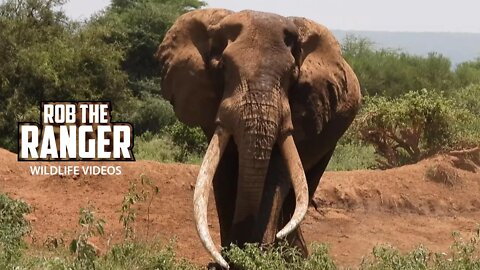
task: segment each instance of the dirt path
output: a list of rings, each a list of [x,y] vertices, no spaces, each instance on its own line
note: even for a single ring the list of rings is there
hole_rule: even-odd
[[[435,251],[446,251],[452,241],[451,232],[458,231],[467,235],[475,230],[480,219],[480,168],[473,166],[468,171],[454,167],[455,158],[442,156],[416,164],[386,171],[326,172],[314,200],[316,208],[311,207],[303,224],[305,236],[308,242],[312,241],[329,243],[332,255],[341,266],[358,265],[364,255],[368,254],[376,244],[390,244],[401,249],[410,249],[421,244]],[[98,208],[96,215],[106,220],[106,236],[93,241],[103,251],[108,250],[108,245],[123,240],[123,232],[119,219],[121,202],[128,189],[130,181],[139,181],[141,173],[147,175],[160,189],[160,194],[152,201],[149,227],[146,211],[147,204],[139,205],[136,230],[139,239],[150,239],[154,236],[166,241],[176,238],[179,255],[202,264],[209,261],[209,257],[202,247],[195,231],[192,208],[193,187],[198,169],[197,165],[165,164],[147,161],[140,161],[133,163],[121,163],[123,174],[119,176],[82,176],[78,177],[40,176],[30,176],[29,169],[30,163],[18,163],[15,155],[0,148],[0,191],[24,200],[34,207],[34,211],[29,217],[33,226],[33,235],[31,241],[41,245],[48,237],[61,238],[68,243],[79,229],[77,223],[79,209],[90,202]],[[426,171],[437,166],[443,168],[453,177],[445,182],[426,179]],[[211,231],[218,244],[218,228],[213,202],[209,211]]]

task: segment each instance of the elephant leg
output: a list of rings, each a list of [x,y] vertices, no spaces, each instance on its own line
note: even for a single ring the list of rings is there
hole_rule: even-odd
[[[321,178],[333,154],[334,149],[327,152],[315,165],[306,172],[306,176],[308,184],[309,192],[309,200],[311,200],[317,188]],[[299,226],[296,230],[291,233],[287,238],[289,245],[293,246],[298,248],[303,256],[306,257],[308,256],[308,249],[302,233],[301,226]],[[295,209],[295,196],[293,191],[291,191],[285,201],[283,205],[282,214],[279,224],[278,229],[281,229],[290,219]]]
[[[302,233],[301,226],[299,227],[289,234],[286,238],[287,243],[292,247],[296,247],[300,252],[303,257],[308,257],[308,249]],[[284,203],[281,211],[281,215],[277,226],[277,230],[282,229],[291,218],[293,214],[295,208],[295,204],[294,193],[290,192]]]
[[[224,247],[229,246],[232,240],[230,235],[235,209],[235,200],[237,191],[238,165],[238,155],[236,151],[236,147],[232,140],[230,141],[220,162],[214,177],[213,184],[214,193],[216,206],[220,228],[221,245]]]

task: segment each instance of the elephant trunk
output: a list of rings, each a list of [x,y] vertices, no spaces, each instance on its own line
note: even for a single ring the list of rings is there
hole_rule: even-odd
[[[258,218],[261,202],[272,150],[278,136],[280,112],[278,104],[278,99],[274,97],[270,99],[262,99],[261,103],[255,100],[257,95],[263,92],[252,92],[248,93],[240,109],[240,119],[237,130],[234,134],[235,140],[239,148],[239,177],[237,185],[237,191],[235,213],[233,223],[234,224],[233,233],[243,233],[248,235],[233,235],[234,239],[241,241],[237,244],[243,244],[243,242],[259,242],[261,235],[254,228]],[[241,228],[234,228],[237,226]]]
[[[244,107],[240,109],[242,120],[239,126],[244,128],[233,134],[239,146],[239,178],[237,186],[237,191],[233,233],[245,232],[249,235],[234,235],[233,238],[244,240],[237,244],[244,242],[261,242],[263,232],[257,231],[255,227],[259,212],[271,154],[273,146],[277,143],[289,172],[296,198],[296,208],[290,221],[276,234],[277,238],[283,238],[299,226],[308,209],[308,186],[302,164],[292,135],[282,136],[279,131],[285,128],[282,124],[286,122],[285,115],[290,113],[289,108],[283,108],[284,104],[276,91],[266,93],[262,92],[261,103],[257,102],[255,91],[250,91],[247,95]]]

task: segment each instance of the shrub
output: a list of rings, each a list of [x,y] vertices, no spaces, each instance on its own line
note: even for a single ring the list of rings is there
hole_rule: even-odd
[[[355,121],[353,126],[361,140],[374,146],[377,154],[384,158],[378,160],[382,167],[392,167],[416,162],[425,157],[445,149],[461,147],[467,143],[462,136],[466,127],[474,118],[472,113],[456,104],[454,100],[447,98],[442,92],[422,90],[418,91],[412,91],[396,98],[378,97],[366,97],[360,116]]]
[[[458,139],[465,147],[480,146],[480,99],[479,101],[480,93],[480,84],[473,84],[466,87],[450,91],[446,93],[449,98],[453,99],[458,107],[458,108],[471,113],[466,115],[462,115],[456,120],[458,133]]]
[[[19,200],[14,200],[5,195],[0,193],[0,269],[7,269],[7,266],[17,261],[21,256],[21,250],[25,245],[23,239],[31,230],[29,222],[25,219],[24,215],[31,212],[30,206],[24,202]]]
[[[147,223],[147,232],[146,236],[148,240],[151,222],[150,217],[151,206],[154,198],[159,192],[159,187],[155,185],[149,177],[144,174],[140,174],[140,179],[141,187],[138,187],[136,181],[131,181],[130,186],[127,193],[124,195],[122,203],[120,212],[121,212],[119,219],[122,224],[124,231],[125,235],[125,240],[134,240],[136,237],[135,229],[134,225],[136,220],[137,215],[137,211],[136,204],[142,202],[147,202],[147,215],[146,219]]]
[[[177,147],[168,136],[162,135],[155,135],[150,132],[146,132],[140,136],[135,137],[134,155],[137,160],[152,160],[162,162],[175,162],[175,158]]]
[[[288,247],[286,243],[282,243],[277,247],[266,249],[266,250],[258,246],[258,244],[246,244],[244,248],[242,249],[237,246],[233,245],[227,250],[225,252],[226,257],[230,262],[232,264],[241,269],[247,269],[256,270],[265,269],[288,270],[321,269],[328,270],[338,269],[335,264],[328,254],[328,248],[324,245],[313,245],[310,257],[306,259],[302,257],[300,253],[296,248]]]
[[[134,152],[136,160],[152,160],[162,162],[177,162],[197,164],[201,162],[206,146],[206,142],[202,136],[205,136],[197,129],[192,129],[187,127],[180,123],[176,123],[181,126],[180,128],[172,126],[167,127],[163,134],[160,135],[147,132],[139,136],[135,137],[135,143]],[[175,141],[173,140],[172,136],[177,136]],[[173,130],[177,128],[179,130]]]
[[[347,36],[342,43],[342,49],[344,57],[354,70],[361,84],[362,91],[371,95],[376,95],[378,94],[392,97],[401,95],[410,89],[418,89],[425,88],[432,89],[447,90],[451,88],[455,81],[455,75],[451,68],[451,63],[449,59],[439,54],[431,53],[426,56],[420,56],[409,54],[400,50],[384,49],[385,48],[377,49],[374,43],[367,39],[354,36]]]
[[[17,146],[16,139],[17,127],[16,122],[25,121],[39,121],[38,105],[40,101],[51,100],[110,100],[116,108],[121,110],[131,95],[130,91],[127,87],[127,74],[121,70],[122,51],[115,43],[107,44],[101,38],[103,29],[98,28],[93,31],[69,20],[61,9],[62,0],[10,0],[0,2],[0,57],[1,61],[0,74],[0,146],[15,151]]]
[[[89,204],[86,208],[81,208],[79,214],[79,218],[78,223],[82,228],[80,233],[77,238],[72,240],[70,244],[70,251],[75,254],[75,265],[81,269],[94,269],[94,261],[98,255],[97,252],[96,247],[91,244],[89,240],[91,237],[104,235],[104,227],[105,221],[96,217],[95,214],[93,205]]]
[[[353,142],[342,142],[338,144],[328,165],[326,170],[335,171],[347,171],[352,170],[367,169],[375,167],[377,164],[376,160],[376,156],[374,147],[370,145],[366,145],[359,142]]]
[[[99,269],[147,269],[170,270],[191,270],[200,269],[183,259],[177,258],[174,249],[173,242],[166,246],[162,246],[158,243],[154,243],[153,245],[148,245],[140,243],[133,243],[129,242],[114,246],[110,252],[97,264]]]
[[[150,94],[144,93],[140,99],[133,99],[130,113],[122,118],[133,124],[136,136],[141,135],[146,132],[151,132],[157,134],[162,133],[166,127],[175,123],[176,119],[172,106],[165,100],[158,96]]]
[[[202,156],[206,150],[207,146],[207,141],[205,136],[200,128],[192,128],[178,121],[167,129],[167,133],[171,136],[173,142],[179,147],[179,151],[175,154],[175,160],[179,162],[184,162],[195,157]]]
[[[473,83],[480,84],[480,57],[475,60],[466,62],[460,64],[456,67],[455,72],[456,77],[458,86],[466,86]]]
[[[480,238],[480,229],[477,229],[475,234],[469,241],[464,241],[458,233],[453,233],[454,243],[451,245],[449,254],[443,253],[434,253],[421,246],[406,254],[403,254],[396,249],[391,247],[375,247],[372,253],[373,256],[364,260],[361,265],[360,270],[367,270],[400,269],[408,269],[415,270],[419,269],[446,270],[456,269],[460,270],[475,269],[480,269],[480,252],[479,248]]]

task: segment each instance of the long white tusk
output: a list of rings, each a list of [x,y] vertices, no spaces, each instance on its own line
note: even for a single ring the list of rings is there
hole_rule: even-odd
[[[304,170],[296,147],[292,135],[289,135],[281,144],[280,148],[290,174],[291,179],[296,198],[296,204],[294,213],[290,221],[276,235],[277,238],[284,238],[299,226],[306,214],[308,209],[308,187]]]
[[[210,142],[205,155],[198,175],[194,192],[194,213],[197,231],[201,240],[203,245],[218,264],[219,263],[223,268],[230,269],[228,264],[216,248],[208,229],[207,214],[208,199],[213,180],[214,175],[229,139],[230,135],[220,127],[217,128]]]

